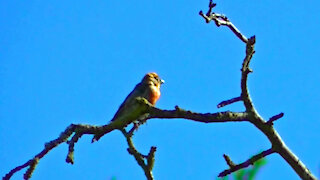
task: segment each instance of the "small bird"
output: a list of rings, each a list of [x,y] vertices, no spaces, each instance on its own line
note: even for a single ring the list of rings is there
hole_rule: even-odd
[[[150,104],[155,105],[158,100],[159,99],[161,94],[160,91],[160,86],[165,82],[154,72],[150,72],[152,73],[147,73],[143,78],[141,82],[137,84],[131,93],[129,94],[121,105],[109,124],[104,126],[106,127],[105,128],[102,133],[99,133],[95,135],[92,141],[96,141],[105,134],[115,129],[123,128],[132,122],[136,120],[142,115],[139,110],[139,107],[137,107],[137,98],[142,97],[140,98],[145,98]]]

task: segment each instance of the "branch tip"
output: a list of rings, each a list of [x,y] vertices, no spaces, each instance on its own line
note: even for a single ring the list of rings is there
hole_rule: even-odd
[[[235,163],[231,160],[229,156],[225,154],[223,154],[223,156],[226,162],[230,168],[233,168],[235,165]]]
[[[24,179],[26,179],[26,180],[31,178],[32,174],[34,171],[36,167],[39,162],[39,158],[36,157],[32,160],[31,161],[28,169],[24,175]]]
[[[242,99],[240,95],[239,97],[233,98],[232,99],[220,102],[217,106],[217,108],[220,108],[231,104],[239,101],[242,101]]]
[[[69,151],[67,155],[66,160],[67,163],[74,164],[74,151]]]
[[[206,14],[208,16],[210,16],[211,13],[213,8],[216,6],[216,3],[213,3],[212,0],[210,0],[209,3],[208,8],[209,6],[209,8]]]
[[[255,44],[256,40],[256,36],[254,35],[248,39],[249,44]]]
[[[147,166],[150,171],[153,169],[155,160],[154,158],[156,150],[156,147],[152,146],[150,149],[149,153],[147,157]]]
[[[215,23],[217,27],[222,26],[220,25],[226,26],[242,41],[247,44],[248,40],[234,25],[233,25],[225,15],[221,14],[219,14],[212,12],[212,9],[217,5],[210,0],[209,4],[209,8],[206,14],[205,14],[201,11],[200,10],[199,15],[203,17],[205,19],[206,23],[209,23],[212,19]]]
[[[283,117],[284,115],[284,113],[282,112],[278,114],[271,117],[266,123],[268,125],[273,125],[273,122]]]
[[[149,157],[150,156],[154,156],[155,151],[156,153],[157,147],[153,146],[150,148],[150,150],[148,156]]]
[[[212,2],[212,0],[210,0],[209,4],[209,8],[214,8],[217,4]]]

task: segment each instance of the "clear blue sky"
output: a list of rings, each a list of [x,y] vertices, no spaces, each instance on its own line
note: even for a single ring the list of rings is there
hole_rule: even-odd
[[[126,96],[147,72],[156,71],[166,82],[162,89],[162,96],[156,107],[167,109],[173,109],[175,105],[198,112],[213,112],[230,110],[243,111],[243,105],[239,103],[219,109],[215,107],[221,101],[238,96],[240,92],[240,69],[246,46],[225,27],[218,28],[213,24],[206,24],[198,14],[199,10],[207,10],[208,0],[193,1],[189,0],[163,1],[50,1],[29,0],[31,1],[0,0],[0,162],[0,175],[25,162],[41,150],[45,143],[55,138],[71,123],[83,123],[101,125],[108,122]],[[319,121],[320,83],[319,69],[320,23],[319,1],[263,1],[245,0],[241,1],[219,0],[215,11],[226,14],[233,23],[247,36],[256,35],[257,39],[256,50],[251,66],[254,71],[249,78],[249,86],[252,97],[258,111],[266,119],[281,112],[285,113],[285,117],[275,123],[276,128],[286,143],[317,177],[319,177],[320,161],[319,151],[320,145]],[[154,175],[158,180],[193,179],[215,179],[216,175],[227,167],[222,157],[223,152],[227,154],[236,162],[244,161],[253,154],[270,147],[268,140],[249,123],[202,124],[185,120],[167,120],[153,119],[141,127],[134,137],[134,142],[139,150],[146,153],[152,145],[157,147]],[[120,132],[116,131],[104,136],[98,143],[90,144],[91,136],[84,136],[75,146],[75,165],[64,163],[68,147],[64,144],[59,146],[42,159],[33,176],[33,180],[52,179],[88,179],[105,180],[115,176],[118,180],[144,179],[143,171],[126,151],[127,143]],[[267,158],[268,163],[257,176],[260,180],[279,179],[300,179],[279,155],[272,155]],[[23,171],[15,175],[13,179],[21,179]]]

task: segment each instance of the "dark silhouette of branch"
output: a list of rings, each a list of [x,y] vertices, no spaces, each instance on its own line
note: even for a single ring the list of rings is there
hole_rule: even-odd
[[[253,156],[249,159],[242,163],[238,164],[237,165],[233,163],[229,156],[228,156],[224,154],[223,156],[226,162],[230,168],[226,170],[225,170],[218,175],[218,177],[222,177],[227,176],[227,175],[232,173],[241,169],[243,169],[249,166],[254,164],[254,163],[262,158],[263,158],[275,152],[271,149],[269,149]]]
[[[153,170],[155,160],[154,158],[156,150],[156,147],[151,147],[149,152],[148,155],[143,155],[137,151],[133,143],[132,138],[133,133],[129,133],[124,129],[121,130],[121,131],[126,138],[129,148],[127,149],[129,153],[129,154],[133,155],[139,165],[143,170],[148,180],[153,180],[154,178],[152,172],[152,168]],[[136,127],[132,128],[135,129],[135,128]]]
[[[210,0],[209,5],[209,9],[207,13],[205,14],[201,11],[199,12],[199,16],[200,15],[205,19],[206,23],[208,23],[213,20],[218,27],[222,25],[222,26],[226,26],[241,40],[245,43],[247,43],[248,40],[247,39],[229,20],[226,16],[222,14],[212,13],[212,9],[217,5],[211,1],[213,0]]]
[[[51,150],[59,145],[63,143],[68,143],[69,149],[67,155],[66,162],[73,164],[74,162],[74,146],[77,141],[85,134],[94,135],[98,135],[102,137],[101,134],[105,135],[107,133],[113,130],[117,129],[123,131],[123,128],[127,126],[127,124],[123,124],[122,127],[116,127],[112,122],[108,124],[101,126],[86,125],[80,124],[72,124],[63,131],[58,138],[47,143],[45,145],[44,149],[33,158],[28,161],[22,165],[17,167],[13,169],[2,178],[5,180],[10,179],[13,174],[27,167],[29,167],[25,175],[25,179],[29,179],[36,167],[40,159],[46,155]],[[244,112],[230,112],[228,111],[216,113],[198,113],[184,110],[176,106],[174,110],[162,110],[155,107],[144,99],[137,99],[139,104],[145,106],[141,109],[147,110],[148,114],[142,121],[154,118],[166,118],[164,119],[182,118],[204,123],[225,122],[234,122],[249,121],[248,113]],[[137,160],[135,153],[133,153],[138,163],[143,169],[147,168],[152,175],[151,171],[154,163],[154,156],[155,148],[151,148],[150,152],[148,156],[146,165],[141,166],[141,162]],[[136,129],[132,129],[127,133],[126,131],[125,136],[131,138],[126,138],[130,149],[135,149],[132,142],[132,136],[134,131],[138,128],[137,124],[133,127]],[[145,173],[148,178],[153,176],[147,175],[145,170]],[[138,152],[136,151],[129,151],[132,152]],[[71,136],[71,138],[68,142],[68,140]]]
[[[283,117],[284,115],[284,113],[280,112],[282,113],[280,113],[276,115],[271,117],[267,122],[267,124],[272,125],[273,125],[273,122]]]
[[[217,105],[217,108],[219,108],[223,107],[227,105],[229,105],[236,102],[242,101],[242,98],[240,97],[235,97],[237,98],[233,98],[229,100],[223,101]]]
[[[67,127],[65,131],[62,132],[58,138],[47,143],[46,143],[44,148],[41,152],[36,155],[31,159],[22,165],[17,167],[13,169],[3,177],[3,180],[7,180],[10,179],[13,174],[27,167],[29,167],[25,174],[24,175],[24,179],[28,179],[31,178],[32,174],[34,171],[40,159],[44,157],[51,150],[56,147],[62,143],[66,142],[71,135],[74,134],[74,137],[78,137],[76,138],[72,138],[71,142],[69,144],[69,151],[66,162],[74,164],[73,163],[73,157],[74,143],[84,134],[95,134],[96,131],[102,127],[97,126],[76,124],[72,124]]]
[[[278,133],[273,126],[273,121],[277,120],[283,116],[283,112],[273,117],[267,122],[259,115],[252,102],[249,92],[248,88],[247,83],[248,74],[252,72],[249,66],[254,53],[255,53],[254,49],[255,41],[255,35],[248,39],[230,22],[226,16],[212,12],[212,1],[210,0],[208,13],[204,15],[202,11],[198,12],[206,21],[208,23],[213,20],[217,26],[223,25],[228,27],[238,38],[246,44],[246,55],[243,62],[241,70],[241,97],[249,117],[249,121],[257,127],[260,131],[266,135],[272,145],[271,152],[275,152],[284,158],[287,162],[295,171],[299,175],[301,179],[310,180],[310,179],[315,180],[316,178],[302,162],[286,145]],[[226,174],[221,174],[219,175],[223,176]]]
[[[223,156],[227,164],[230,168],[232,168],[236,166],[235,164],[228,155],[224,154],[223,155]]]
[[[209,4],[209,9],[205,15],[201,10],[199,14],[204,18],[207,23],[214,21],[217,26],[227,26],[240,40],[246,44],[246,54],[241,67],[241,94],[237,97],[220,103],[217,107],[222,107],[231,104],[235,102],[242,101],[245,107],[245,112],[234,112],[228,111],[212,113],[198,113],[182,109],[176,105],[175,110],[163,110],[155,107],[143,98],[137,98],[135,104],[131,106],[132,112],[136,112],[141,116],[137,119],[138,123],[127,120],[125,115],[123,121],[114,121],[102,126],[76,124],[72,124],[63,131],[58,138],[47,143],[43,150],[25,163],[13,169],[2,178],[5,180],[10,179],[14,173],[28,167],[24,175],[24,179],[30,179],[39,161],[54,148],[63,143],[67,143],[69,145],[66,162],[72,164],[74,163],[74,146],[84,134],[94,135],[93,142],[98,140],[106,134],[114,130],[120,130],[126,138],[129,147],[128,152],[133,155],[137,162],[143,169],[147,179],[153,180],[152,170],[154,165],[156,147],[151,147],[148,155],[144,155],[137,151],[133,143],[132,138],[136,129],[142,124],[148,120],[155,118],[167,120],[178,119],[184,119],[204,123],[233,122],[250,122],[263,133],[264,133],[271,143],[271,148],[256,155],[241,164],[235,164],[226,154],[224,157],[229,167],[230,168],[219,174],[220,178],[226,175],[249,166],[253,164],[260,159],[273,153],[277,153],[282,156],[301,178],[307,180],[314,180],[316,179],[303,163],[289,149],[273,126],[273,122],[283,116],[283,112],[270,118],[267,122],[260,116],[255,108],[250,95],[247,84],[248,75],[252,72],[249,65],[254,54],[254,46],[256,41],[255,36],[248,38],[243,35],[230,21],[225,15],[215,13],[211,11],[217,5],[210,1]],[[124,129],[130,124],[134,124],[133,128],[128,132]]]

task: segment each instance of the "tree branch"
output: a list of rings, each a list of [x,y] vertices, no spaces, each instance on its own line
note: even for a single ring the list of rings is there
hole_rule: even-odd
[[[273,125],[273,122],[283,117],[284,115],[284,113],[280,112],[282,113],[280,113],[276,115],[271,117],[266,123],[266,124],[271,125]]]
[[[247,168],[248,166],[252,165],[257,161],[275,152],[274,150],[270,149],[267,150],[253,156],[249,159],[244,162],[241,163],[236,165],[231,160],[229,156],[225,155],[224,156],[225,159],[227,164],[228,164],[230,168],[226,170],[225,170],[218,175],[218,177],[222,177],[227,176],[227,175],[232,173],[241,169]]]
[[[47,143],[45,145],[44,149],[39,153],[22,165],[17,167],[13,169],[3,177],[3,180],[9,180],[12,176],[15,173],[29,166],[29,167],[24,176],[25,180],[31,178],[32,174],[41,158],[42,158],[54,148],[61,144],[62,143],[66,142],[70,136],[74,133],[75,133],[72,141],[74,142],[70,143],[69,144],[69,152],[67,158],[67,162],[69,162],[73,164],[73,151],[74,143],[84,134],[95,134],[101,127],[97,126],[87,125],[77,124],[79,125],[73,124],[72,124],[67,127],[65,131],[62,132],[58,138]]]
[[[226,16],[219,14],[215,13],[211,13],[213,7],[210,7],[214,3],[210,0],[208,13],[204,15],[201,10],[199,14],[206,20],[207,24],[212,20],[214,20],[217,26],[224,25],[230,28],[236,36],[242,41],[246,44],[246,56],[242,64],[241,73],[241,97],[245,107],[250,122],[256,126],[260,131],[266,135],[272,145],[272,151],[280,154],[302,179],[309,180],[315,180],[316,178],[302,162],[295,155],[285,144],[276,130],[273,128],[272,123],[283,116],[283,113],[273,117],[267,122],[260,116],[254,106],[251,98],[249,92],[247,84],[248,74],[252,72],[249,66],[254,53],[255,35],[248,39],[230,22]]]
[[[249,121],[249,117],[248,113],[244,112],[233,112],[229,111],[213,113],[198,113],[187,110],[184,110],[176,106],[176,110],[162,110],[152,106],[149,106],[148,113],[149,111],[149,117],[148,115],[147,119],[157,118],[164,119],[171,119],[175,118],[180,119],[187,119],[192,120],[198,122],[207,123],[228,122],[238,122]]]
[[[239,39],[245,43],[247,43],[248,39],[242,34],[241,33],[229,20],[226,16],[222,14],[212,13],[212,9],[217,5],[214,3],[212,3],[212,0],[210,0],[209,7],[209,9],[207,13],[205,14],[201,11],[199,12],[199,16],[200,15],[205,19],[206,23],[208,23],[213,20],[218,27],[222,25],[223,26],[227,26]]]
[[[233,98],[229,100],[223,101],[218,104],[217,107],[218,108],[225,107],[223,106],[229,105],[236,102],[242,101],[242,97],[236,97],[234,98]]]
[[[128,150],[129,154],[133,155],[139,165],[143,170],[148,180],[153,180],[154,178],[152,172],[152,171],[154,164],[155,159],[154,158],[156,147],[151,147],[149,152],[148,155],[143,155],[137,151],[134,145],[132,140],[132,136],[133,134],[126,132],[126,130],[125,129],[121,129],[121,131],[126,138],[129,147]],[[148,162],[145,162],[145,158],[146,160]]]
[[[63,131],[58,138],[47,143],[45,145],[44,149],[33,158],[28,161],[22,165],[17,167],[13,169],[7,174],[2,178],[5,180],[10,179],[13,174],[29,166],[25,176],[27,179],[31,178],[33,171],[34,171],[39,160],[47,154],[51,150],[61,144],[65,142],[69,145],[66,162],[73,164],[74,162],[74,146],[82,136],[86,134],[99,135],[99,138],[113,130],[118,129],[122,129],[128,124],[122,124],[122,127],[111,122],[111,123],[101,126],[97,126],[78,124],[72,124]],[[204,123],[227,122],[236,122],[249,121],[248,113],[244,112],[232,112],[228,111],[215,113],[198,113],[184,110],[176,106],[175,110],[162,110],[157,108],[153,106],[148,102],[143,100],[138,99],[139,103],[146,103],[142,104],[147,111],[149,115],[144,117],[143,121],[154,118],[171,119],[175,118],[180,119],[182,118]],[[137,161],[140,166],[147,169],[152,170],[154,163],[154,158],[155,148],[151,148],[147,159],[148,163],[142,166],[142,162],[136,158],[135,153],[133,153]],[[129,149],[133,150],[135,149],[133,145],[131,137],[133,133],[138,127],[136,124],[129,132],[125,134],[129,147]],[[152,177],[149,172],[148,177]],[[67,140],[71,137],[70,141]],[[133,152],[138,152],[136,151],[130,151]]]
[[[250,95],[247,84],[248,74],[252,72],[249,66],[254,53],[255,35],[248,39],[233,25],[225,15],[215,13],[211,10],[217,5],[210,1],[208,13],[204,14],[201,10],[199,13],[208,23],[213,20],[217,26],[227,26],[242,42],[246,43],[246,55],[243,61],[241,71],[241,96],[222,102],[217,106],[220,107],[242,100],[247,111],[243,112],[231,112],[229,111],[213,113],[198,113],[182,109],[176,106],[174,110],[162,110],[153,106],[145,98],[137,98],[137,103],[130,107],[132,112],[136,112],[134,116],[138,115],[143,117],[140,122],[141,125],[147,120],[155,118],[168,119],[185,119],[205,123],[232,122],[243,122],[248,121],[255,125],[260,131],[264,133],[271,143],[272,148],[256,155],[242,163],[235,165],[229,157],[225,155],[224,157],[230,168],[222,172],[219,176],[224,176],[243,168],[247,167],[263,157],[273,153],[279,153],[302,179],[314,180],[316,179],[303,163],[295,156],[285,144],[278,133],[273,126],[273,122],[283,116],[283,112],[271,118],[267,122],[260,116],[255,108]],[[148,155],[143,155],[137,151],[133,143],[132,138],[134,131],[140,126],[131,121],[132,118],[122,117],[125,119],[110,122],[109,124],[101,126],[97,126],[77,124],[72,124],[63,131],[58,138],[47,143],[42,151],[22,165],[16,167],[3,177],[4,180],[10,179],[13,174],[27,167],[29,167],[24,175],[25,180],[31,178],[32,174],[41,158],[48,154],[50,150],[67,141],[69,147],[66,162],[74,164],[74,146],[84,134],[94,134],[93,142],[99,140],[103,135],[116,129],[120,130],[126,138],[129,147],[128,152],[135,157],[136,161],[142,168],[146,176],[149,180],[153,180],[152,170],[154,165],[154,159],[156,147],[151,147]],[[132,123],[136,125],[128,132],[123,128]],[[132,117],[132,114],[127,115]]]
[[[249,39],[246,46],[246,56],[243,62],[241,70],[242,75],[241,78],[241,96],[245,107],[247,112],[253,113],[257,115],[259,115],[258,114],[255,109],[251,99],[247,85],[248,74],[252,72],[252,71],[249,66],[250,63],[254,53],[255,36],[254,36],[250,38]]]

